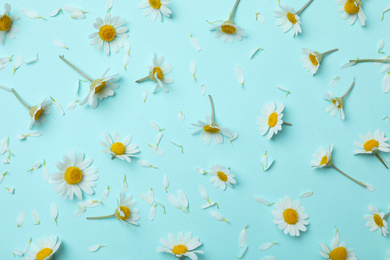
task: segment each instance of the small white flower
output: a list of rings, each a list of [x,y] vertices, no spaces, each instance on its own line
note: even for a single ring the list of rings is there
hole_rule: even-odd
[[[0,43],[4,43],[6,36],[11,39],[14,39],[15,35],[14,34],[19,31],[18,30],[18,29],[14,24],[15,21],[19,20],[19,16],[9,14],[11,7],[10,3],[9,5],[7,2],[4,6],[4,12],[1,14],[0,12],[0,22],[1,20],[0,27]],[[1,61],[0,64],[0,69],[2,69],[1,66]]]
[[[303,67],[307,69],[309,71],[311,71],[312,75],[316,74],[321,64],[323,57],[338,50],[339,49],[334,49],[327,51],[323,53],[318,53],[320,52],[309,50],[311,49],[302,48],[302,53],[305,55],[301,60],[303,64]]]
[[[46,259],[52,259],[53,255],[56,253],[59,248],[61,244],[61,240],[57,239],[57,237],[46,237],[38,240],[38,245],[32,244],[31,245],[32,251],[29,251],[27,256],[23,259],[27,260]]]
[[[114,131],[113,138],[111,138],[105,131],[104,134],[106,142],[100,142],[103,146],[107,148],[109,150],[102,150],[102,152],[111,154],[111,159],[118,158],[122,160],[125,160],[130,163],[131,161],[131,157],[137,157],[135,154],[139,153],[140,151],[137,144],[130,144],[132,137],[131,135],[126,136],[124,140],[121,143],[119,140],[119,135],[117,131]]]
[[[327,147],[327,150],[326,150],[322,147],[318,150],[316,152],[313,156],[314,160],[311,161],[311,164],[312,168],[319,168],[328,167],[332,165],[332,157],[333,145],[331,145]]]
[[[226,186],[228,186],[233,189],[233,184],[236,184],[236,180],[234,178],[234,174],[231,173],[229,169],[225,169],[223,166],[216,164],[218,165],[214,165],[210,166],[210,169],[209,174],[214,176],[210,179],[210,182],[214,183],[214,187],[218,188],[219,186],[222,191],[226,190]]]
[[[174,255],[177,259],[182,259],[186,256],[193,260],[197,260],[198,258],[196,254],[200,254],[204,252],[198,250],[194,250],[202,245],[198,237],[191,238],[193,233],[189,232],[184,236],[183,232],[179,232],[177,241],[173,234],[168,234],[168,240],[162,238],[160,241],[165,247],[158,247],[156,252],[163,252],[168,253]]]
[[[354,254],[352,249],[346,249],[346,244],[347,243],[343,242],[339,245],[340,240],[339,233],[337,229],[332,243],[331,250],[324,244],[320,242],[320,245],[323,251],[319,251],[320,255],[327,259],[335,259],[339,258],[340,259],[353,260],[357,260],[356,254]]]
[[[390,152],[390,144],[387,143],[387,140],[389,140],[389,137],[385,137],[385,133],[378,131],[380,130],[376,130],[374,134],[374,136],[369,130],[367,137],[363,135],[359,135],[362,141],[362,143],[358,142],[353,143],[360,149],[354,151],[354,154],[374,154],[380,152]]]
[[[160,22],[162,22],[162,15],[163,15],[169,18],[172,13],[172,12],[168,7],[169,3],[170,5],[170,0],[142,0],[142,3],[137,6],[142,9],[147,8],[144,13],[144,16],[148,16],[150,14],[153,21],[155,21],[158,16]]]
[[[258,120],[259,130],[260,130],[262,135],[265,135],[268,131],[268,139],[271,139],[274,134],[276,135],[281,129],[282,131],[282,124],[289,125],[291,124],[285,123],[282,119],[284,114],[282,113],[284,109],[284,104],[282,103],[281,102],[277,109],[275,103],[273,100],[271,104],[267,103],[264,106],[262,111],[260,112],[264,115],[259,117],[258,118],[259,122]]]
[[[365,26],[366,17],[364,12],[362,8],[362,4],[363,0],[336,0],[337,5],[341,5],[338,10],[340,12],[345,12],[342,19],[346,19],[350,18],[349,24],[352,26],[358,17],[361,25],[361,26]]]
[[[366,223],[366,227],[368,227],[372,233],[378,229],[380,234],[386,237],[389,233],[388,228],[388,224],[386,220],[386,219],[390,214],[386,214],[386,216],[383,212],[379,212],[377,207],[373,206],[370,205],[368,209],[369,209],[369,212],[373,215],[365,215],[364,218],[369,221]]]
[[[275,17],[280,18],[276,24],[278,26],[280,26],[284,33],[288,31],[292,28],[293,28],[293,36],[297,36],[298,34],[302,32],[301,25],[300,17],[298,13],[292,8],[287,5],[285,6],[280,5],[281,9],[277,10],[273,10],[275,11]]]

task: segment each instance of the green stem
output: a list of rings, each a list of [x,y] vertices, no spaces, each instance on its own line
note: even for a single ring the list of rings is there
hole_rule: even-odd
[[[115,214],[113,214],[111,215],[104,216],[98,217],[87,217],[88,220],[103,219],[114,217],[115,217]]]
[[[324,56],[331,53],[338,51],[340,49],[334,48],[336,49],[333,49],[321,54],[323,56]]]
[[[383,219],[387,219],[390,215],[390,212],[388,212],[388,213],[384,215]]]
[[[361,63],[366,62],[373,62],[386,63],[390,63],[390,59],[357,59],[355,60],[350,60],[349,62]]]
[[[93,82],[93,80],[80,70],[75,66],[69,62],[69,61],[65,59],[63,55],[58,57],[60,57],[60,59],[61,59],[71,67],[78,72],[87,79],[91,82]]]
[[[382,162],[387,169],[389,169],[388,165],[386,163],[380,155],[379,152],[376,152],[375,154],[378,159]]]
[[[238,4],[240,0],[236,0],[235,4],[229,16],[228,21],[233,22],[233,17],[237,8]]]
[[[335,166],[336,165],[331,164],[330,166],[346,177],[354,182],[367,189],[367,186],[353,178],[345,173]]]
[[[146,80],[149,80],[150,78],[150,76],[145,76],[147,77],[144,77],[136,81],[136,83],[140,83]]]
[[[32,108],[24,102],[15,90],[13,87],[12,89],[11,89],[13,93],[20,102],[21,103],[27,108],[30,109]]]
[[[354,86],[355,82],[354,79],[351,85],[344,95],[341,97],[343,99],[348,95]]]
[[[302,13],[313,1],[314,0],[309,0],[300,10],[296,12],[297,15],[301,15],[299,14]]]
[[[213,125],[215,122],[215,112],[214,107],[213,100],[210,94],[209,97],[209,98],[211,106],[211,120]]]
[[[291,123],[283,122],[283,125],[292,126],[292,124]]]

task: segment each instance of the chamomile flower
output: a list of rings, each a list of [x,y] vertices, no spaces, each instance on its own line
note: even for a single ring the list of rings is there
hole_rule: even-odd
[[[274,101],[273,100],[271,104],[267,103],[264,106],[262,111],[260,112],[264,115],[259,117],[258,118],[259,122],[258,120],[259,130],[260,130],[262,135],[265,135],[268,131],[268,139],[271,139],[273,135],[278,133],[278,131],[282,130],[282,124],[291,126],[291,124],[287,123],[282,120],[283,116],[284,104],[280,103],[279,107],[277,109]]]
[[[279,10],[274,10],[275,12],[275,17],[280,18],[280,20],[275,24],[282,27],[283,32],[286,32],[293,28],[293,36],[299,35],[297,34],[302,32],[301,25],[300,17],[299,15],[310,5],[313,0],[309,0],[299,11],[295,12],[295,10],[287,5],[285,6],[279,5],[281,9]]]
[[[169,18],[172,13],[172,12],[168,7],[169,3],[170,5],[170,0],[142,0],[142,2],[138,7],[142,9],[147,8],[144,13],[144,16],[148,16],[150,14],[153,21],[155,21],[158,16],[159,19],[161,23],[162,21],[162,15],[163,15]]]
[[[344,16],[343,14],[343,19],[347,19],[350,18],[349,24],[352,26],[358,17],[361,25],[361,26],[365,26],[366,17],[364,12],[362,8],[362,4],[363,0],[336,0],[337,5],[341,5],[338,10],[340,12],[345,12]]]
[[[173,255],[179,259],[184,259],[185,256],[193,260],[197,260],[198,258],[196,254],[203,253],[203,251],[198,250],[194,250],[202,245],[198,237],[191,238],[193,233],[189,232],[184,236],[183,232],[179,232],[177,240],[173,234],[169,233],[168,235],[168,239],[161,239],[160,241],[165,247],[158,247],[156,252],[163,252],[168,253]]]
[[[133,199],[132,195],[125,197],[124,193],[120,191],[120,197],[119,202],[117,199],[117,208],[114,213],[114,214],[106,216],[100,217],[87,217],[87,219],[102,219],[114,217],[116,218],[126,225],[130,226],[135,225],[139,226],[138,220],[140,219],[139,215],[138,215],[140,211],[137,209],[132,208],[136,205],[136,201],[131,200]]]
[[[103,47],[105,54],[110,55],[110,47],[116,54],[119,50],[119,47],[123,47],[123,41],[118,38],[122,38],[125,39],[129,37],[127,33],[128,29],[127,27],[120,27],[125,23],[125,19],[119,19],[119,15],[112,18],[110,13],[107,13],[104,22],[102,18],[98,17],[94,26],[98,31],[91,34],[88,38],[94,39],[90,43],[90,45],[97,45],[97,50],[100,51]]]
[[[241,0],[236,0],[235,4],[231,13],[226,21],[220,20],[215,21],[209,24],[211,25],[210,30],[215,31],[214,35],[216,38],[221,37],[221,39],[224,43],[227,39],[228,42],[232,43],[234,38],[237,40],[241,41],[243,36],[244,37],[246,36],[244,29],[240,27],[233,22],[233,18],[239,2]]]
[[[154,93],[156,93],[159,89],[160,88],[164,90],[164,91],[168,93],[168,87],[164,84],[170,84],[174,82],[175,81],[171,78],[166,76],[166,74],[170,72],[172,69],[170,63],[162,64],[164,59],[164,57],[163,56],[157,57],[156,53],[154,53],[153,64],[152,66],[148,66],[149,74],[149,75],[136,81],[137,84],[146,80],[151,80],[157,82],[157,84],[153,92]]]
[[[226,186],[228,186],[233,189],[233,184],[236,184],[236,180],[234,178],[234,174],[230,173],[230,169],[226,169],[222,166],[217,164],[218,165],[214,165],[210,166],[210,170],[208,173],[213,176],[210,180],[210,182],[214,183],[214,187],[218,188],[219,187],[222,191],[226,190]]]
[[[106,133],[104,133],[105,137],[107,143],[103,142],[99,142],[105,147],[109,149],[107,150],[103,150],[101,151],[105,153],[109,153],[112,155],[111,159],[118,158],[122,160],[126,160],[127,162],[131,162],[131,157],[136,157],[136,155],[133,155],[140,152],[137,144],[130,144],[132,137],[131,135],[126,136],[124,140],[121,143],[119,140],[119,135],[117,131],[115,131],[112,138]]]
[[[61,240],[56,237],[46,237],[38,240],[38,246],[33,243],[31,245],[31,249],[33,249],[29,251],[27,256],[24,256],[26,260],[44,260],[52,259],[53,256],[59,248],[61,244]]]
[[[380,234],[386,237],[389,233],[388,228],[388,224],[386,220],[390,215],[390,212],[385,215],[383,212],[379,212],[377,207],[373,206],[370,205],[368,208],[371,215],[365,215],[364,218],[369,221],[366,223],[366,227],[368,227],[372,233],[373,232],[379,229]]]
[[[331,260],[334,259],[357,260],[356,254],[354,254],[352,249],[346,249],[346,244],[347,243],[343,242],[339,245],[340,239],[340,238],[338,230],[336,228],[336,232],[332,243],[331,249],[328,248],[324,243],[320,243],[320,245],[323,251],[319,251],[320,255],[327,259]]]
[[[331,90],[328,94],[324,93],[324,99],[325,99],[331,102],[331,104],[327,107],[326,112],[331,112],[332,117],[334,117],[340,110],[340,116],[341,120],[344,120],[345,118],[344,110],[343,109],[344,105],[344,101],[345,97],[349,94],[352,89],[354,85],[354,80],[351,85],[344,95],[341,97],[335,97],[332,91]]]
[[[274,218],[274,223],[277,224],[279,229],[284,230],[284,234],[290,234],[290,236],[300,236],[300,232],[304,232],[308,229],[306,227],[310,223],[305,219],[309,219],[309,215],[304,212],[305,208],[300,206],[300,200],[296,200],[292,202],[290,197],[286,197],[283,199],[281,199],[279,203],[275,203],[276,210],[272,211],[272,214]]]
[[[14,39],[15,36],[14,33],[18,32],[18,28],[14,25],[14,21],[19,20],[19,16],[13,15],[9,15],[9,13],[11,6],[10,4],[6,3],[4,7],[4,13],[0,15],[0,43],[4,43],[6,36],[11,39]]]
[[[75,194],[80,201],[82,198],[82,191],[83,191],[89,194],[94,194],[94,190],[91,188],[96,186],[96,182],[95,182],[98,178],[97,171],[99,170],[95,167],[89,167],[94,160],[90,157],[84,160],[84,153],[80,153],[77,157],[74,151],[71,151],[69,157],[67,155],[63,155],[63,162],[56,162],[56,167],[60,172],[55,173],[50,175],[49,182],[55,184],[54,191],[58,192],[58,194],[63,196],[64,200],[67,196],[72,201]]]
[[[223,143],[223,135],[228,137],[230,138],[232,134],[232,133],[228,128],[220,126],[215,122],[214,117],[215,112],[214,111],[214,106],[213,101],[211,96],[209,94],[209,97],[211,105],[211,118],[210,116],[206,116],[206,122],[201,121],[199,120],[197,124],[193,123],[191,124],[196,128],[200,128],[199,130],[195,131],[192,135],[196,134],[201,133],[201,137],[200,138],[201,142],[204,142],[207,146],[210,142],[212,137],[213,137],[215,144],[219,144]]]
[[[33,129],[32,128],[34,124],[38,126],[42,123],[46,122],[46,119],[44,115],[49,114],[51,110],[50,111],[51,105],[51,101],[49,100],[44,99],[40,104],[34,106],[30,106],[25,103],[14,89],[11,89],[13,93],[20,102],[22,104],[28,109],[29,109],[29,113],[31,118],[29,129]]]
[[[107,98],[114,95],[114,90],[119,88],[119,85],[113,83],[119,81],[119,73],[111,76],[107,76],[109,68],[103,73],[102,77],[95,80],[92,79],[86,75],[81,71],[73,65],[62,56],[60,56],[61,59],[78,72],[91,82],[89,94],[80,102],[80,105],[84,105],[88,102],[90,106],[94,109],[98,107],[99,101],[101,101],[105,98]]]
[[[385,137],[385,133],[378,131],[380,130],[376,130],[374,134],[374,136],[369,130],[367,137],[363,135],[360,135],[362,142],[357,142],[353,143],[360,149],[354,151],[354,154],[373,154],[384,164],[387,169],[388,167],[386,163],[380,155],[380,152],[390,152],[390,144],[387,143],[387,140],[389,140],[389,137]]]
[[[301,60],[303,64],[303,67],[312,72],[312,75],[316,74],[320,66],[320,64],[322,61],[323,57],[338,50],[339,49],[334,49],[321,53],[304,48],[302,48],[302,53],[306,55],[301,59]]]

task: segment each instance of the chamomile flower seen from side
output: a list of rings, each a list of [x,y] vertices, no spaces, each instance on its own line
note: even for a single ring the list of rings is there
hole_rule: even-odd
[[[388,224],[386,220],[390,215],[390,212],[385,215],[383,212],[379,212],[377,207],[373,206],[370,205],[368,208],[371,215],[365,215],[364,218],[369,221],[366,223],[366,227],[370,229],[371,232],[377,231],[378,229],[380,234],[386,237],[389,233],[388,228]]]
[[[356,254],[354,254],[352,249],[346,249],[346,243],[344,242],[340,243],[340,238],[338,230],[336,228],[336,232],[330,250],[324,243],[320,243],[320,245],[323,251],[319,251],[320,255],[327,259],[332,260],[336,260],[340,259],[347,260],[357,260]]]
[[[262,135],[265,135],[268,131],[268,139],[271,139],[274,134],[276,135],[281,129],[282,131],[282,125],[287,125],[291,126],[291,124],[287,123],[282,120],[283,116],[284,104],[282,103],[281,102],[277,109],[275,103],[273,100],[271,104],[267,103],[264,106],[262,111],[260,112],[264,115],[259,117],[258,116],[258,120],[259,130],[260,130]]]
[[[168,7],[169,3],[170,5],[170,0],[142,0],[142,2],[138,7],[142,9],[148,8],[144,11],[144,16],[147,16],[151,14],[151,17],[154,22],[158,16],[160,22],[162,22],[162,15],[163,15],[169,18],[172,13],[172,12]]]
[[[129,28],[121,26],[126,22],[125,19],[119,19],[119,15],[111,18],[111,14],[107,13],[104,20],[100,17],[96,18],[96,23],[94,23],[94,27],[99,31],[91,34],[88,38],[94,39],[90,43],[90,45],[97,45],[97,50],[100,51],[103,47],[105,54],[110,55],[110,49],[117,53],[119,51],[119,47],[123,47],[123,41],[118,38],[124,39],[129,38],[127,32]]]
[[[4,43],[6,37],[11,38],[9,39],[14,39],[15,35],[14,35],[17,31],[18,33],[18,29],[14,24],[15,20],[19,20],[19,16],[9,14],[11,6],[9,3],[6,3],[4,7],[4,11],[2,15],[0,12],[0,43]]]
[[[173,255],[177,258],[181,260],[187,257],[193,260],[197,260],[198,258],[197,254],[201,254],[204,252],[199,250],[194,250],[202,245],[198,237],[191,238],[193,233],[189,232],[185,235],[180,231],[176,240],[174,235],[170,233],[168,235],[168,239],[161,239],[160,241],[165,247],[158,247],[156,252],[163,252],[168,253]]]
[[[275,203],[276,210],[273,210],[272,213],[274,220],[273,222],[278,225],[279,230],[284,230],[284,234],[290,234],[290,236],[300,236],[300,232],[305,232],[309,223],[307,220],[310,216],[305,212],[305,208],[300,206],[300,200],[295,200],[293,203],[290,197],[286,197],[283,199],[281,199],[279,203]]]
[[[338,113],[336,112],[340,112],[340,116],[341,120],[344,120],[345,119],[344,108],[343,110],[344,104],[344,100],[346,97],[350,92],[354,86],[354,80],[351,85],[344,95],[341,97],[335,97],[332,91],[331,91],[328,93],[324,93],[324,99],[325,99],[331,102],[331,104],[327,107],[326,112],[331,112],[332,117],[333,117]]]
[[[311,49],[302,48],[302,53],[305,55],[301,60],[303,64],[303,67],[307,69],[309,71],[311,71],[312,75],[316,74],[319,68],[323,58],[325,56],[336,51],[338,51],[338,49],[334,49],[327,51],[323,53],[318,53],[320,52],[309,50]]]
[[[103,146],[107,148],[109,150],[102,150],[102,152],[112,154],[111,159],[118,158],[122,160],[126,160],[127,162],[131,162],[131,157],[136,157],[135,153],[136,154],[140,152],[140,151],[137,144],[130,144],[132,137],[131,135],[126,136],[122,143],[119,139],[119,135],[117,131],[115,131],[112,138],[106,133],[104,133],[105,138],[106,142],[100,142]]]
[[[38,239],[38,245],[37,245],[33,243],[31,244],[30,249],[31,249],[25,257],[24,259],[27,260],[50,260],[57,251],[59,248],[61,244],[61,240],[56,237],[46,237],[42,239]]]
[[[153,64],[152,66],[148,66],[149,74],[149,75],[136,81],[136,83],[140,83],[146,80],[151,80],[157,82],[157,84],[153,92],[153,94],[157,92],[160,88],[164,90],[164,91],[168,93],[169,92],[168,88],[165,84],[170,84],[174,82],[175,81],[171,78],[166,76],[166,74],[170,72],[172,69],[170,63],[163,64],[164,57],[163,56],[157,57],[156,53],[154,53]]]
[[[208,173],[213,176],[210,180],[210,182],[214,183],[214,187],[218,188],[218,187],[223,191],[227,190],[226,189],[226,185],[233,189],[233,184],[236,184],[236,180],[234,178],[234,174],[230,173],[230,169],[226,169],[222,166],[217,164],[218,165],[214,165],[210,166],[210,170]]]
[[[362,8],[362,4],[363,0],[336,0],[337,5],[341,5],[338,10],[340,12],[345,12],[342,19],[346,19],[350,18],[349,24],[352,25],[354,24],[357,18],[359,18],[359,19],[361,26],[365,26],[366,17],[364,12]]]
[[[215,31],[214,35],[216,38],[221,37],[221,39],[224,43],[227,39],[228,42],[232,43],[234,38],[237,40],[241,41],[243,36],[244,37],[246,36],[244,29],[240,27],[233,22],[233,18],[240,0],[236,0],[235,4],[231,13],[226,21],[220,20],[215,21],[209,24],[211,25],[210,30]]]
[[[193,126],[198,129],[198,130],[191,134],[194,135],[200,133],[201,133],[201,137],[200,138],[201,142],[204,142],[207,146],[210,142],[212,137],[213,137],[215,144],[219,144],[223,143],[223,136],[229,137],[230,138],[232,134],[232,133],[228,128],[220,126],[215,122],[214,117],[215,114],[213,101],[211,96],[209,94],[209,97],[211,105],[211,118],[210,116],[206,116],[206,122],[204,122],[199,120],[197,124],[196,123],[192,123],[192,127]]]
[[[49,183],[55,184],[53,190],[55,191],[65,199],[67,196],[72,201],[75,194],[80,201],[83,198],[82,191],[86,192],[88,194],[95,194],[93,189],[96,185],[95,181],[99,178],[97,174],[98,170],[96,167],[88,167],[92,164],[93,160],[91,157],[84,159],[84,153],[80,153],[77,157],[74,151],[71,151],[69,156],[63,154],[63,162],[56,162],[56,167],[61,172],[54,173],[49,176]]]
[[[280,5],[279,4],[280,8],[279,10],[274,10],[275,12],[275,17],[280,18],[276,24],[278,26],[280,26],[284,33],[285,32],[286,32],[293,28],[293,36],[297,36],[298,34],[302,32],[301,26],[300,15],[313,1],[314,0],[309,0],[299,11],[295,12],[294,8],[288,6],[288,5],[284,6]]]
[[[385,166],[387,168],[389,168],[386,163],[383,159],[380,154],[380,152],[390,152],[390,144],[387,143],[387,140],[389,140],[389,137],[385,137],[385,133],[378,131],[380,130],[376,130],[374,134],[374,135],[369,131],[367,136],[361,135],[360,136],[362,142],[357,142],[353,143],[360,149],[354,151],[354,155],[361,154],[372,154],[376,156]]]

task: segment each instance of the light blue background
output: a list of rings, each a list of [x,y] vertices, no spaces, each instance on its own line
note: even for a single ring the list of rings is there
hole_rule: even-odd
[[[92,77],[99,77],[110,66],[111,73],[122,72],[120,87],[113,98],[105,99],[96,110],[79,106],[62,117],[54,106],[44,126],[32,129],[45,133],[40,137],[18,142],[17,133],[28,133],[29,113],[10,93],[0,92],[0,138],[10,137],[10,146],[15,155],[9,165],[0,165],[1,172],[10,171],[0,186],[15,187],[15,194],[11,195],[2,187],[0,191],[1,259],[12,259],[12,249],[23,250],[29,238],[36,239],[55,234],[64,241],[54,259],[174,259],[172,255],[156,252],[160,238],[166,238],[167,234],[192,231],[204,244],[200,249],[206,252],[199,259],[232,259],[241,253],[238,243],[239,232],[248,224],[248,251],[244,259],[259,259],[272,254],[278,259],[321,259],[319,242],[331,245],[336,225],[348,248],[353,248],[359,259],[385,259],[390,240],[368,230],[362,215],[368,214],[368,205],[377,205],[380,211],[388,212],[390,172],[373,156],[353,156],[354,141],[360,141],[359,135],[378,129],[390,134],[390,123],[382,118],[389,114],[389,96],[382,93],[380,68],[371,64],[361,64],[345,70],[339,68],[351,58],[378,58],[377,47],[380,38],[389,43],[390,15],[379,21],[385,4],[372,1],[363,2],[368,24],[363,29],[357,22],[353,27],[343,20],[334,1],[315,0],[301,16],[303,33],[294,39],[291,32],[284,34],[275,24],[274,11],[278,1],[259,1],[241,0],[234,20],[249,35],[242,41],[231,44],[215,39],[206,22],[228,17],[234,2],[223,0],[174,1],[170,6],[173,12],[171,20],[164,17],[164,23],[152,22],[137,6],[141,1],[115,1],[111,14],[126,18],[131,46],[131,60],[125,72],[122,65],[123,49],[119,53],[108,56],[89,45],[88,35],[95,31],[93,24],[97,16],[104,17],[107,1],[11,1],[11,13],[22,17],[15,23],[19,29],[14,40],[7,39],[0,49],[0,56],[23,55],[26,61],[33,59],[38,51],[40,59],[35,65],[23,65],[12,77],[13,63],[0,72],[1,84],[15,88],[29,104],[34,105],[51,95],[65,107],[73,100],[77,81],[81,77],[57,57],[62,54]],[[45,158],[50,172],[56,172],[55,163],[72,150],[92,156],[99,175],[95,196],[83,196],[87,199],[99,199],[108,184],[112,189],[102,206],[88,210],[81,218],[75,218],[78,201],[64,200],[52,190],[53,186],[43,181],[40,170],[25,173],[35,163]],[[272,221],[271,207],[262,206],[252,199],[256,195],[274,202],[287,195],[295,199],[308,190],[315,195],[301,201],[310,216],[308,230],[299,237],[291,237],[283,234]],[[199,84],[204,84],[215,101],[217,122],[240,134],[233,146],[226,140],[223,145],[205,145],[199,141],[199,136],[191,136],[190,123],[203,120],[210,110],[208,98],[200,94]],[[142,151],[140,156],[159,168],[158,170],[142,168],[134,161],[130,164],[100,152],[105,130],[111,134],[115,130],[119,131],[121,138],[130,133]],[[140,226],[133,229],[124,226],[115,219],[88,222],[84,217],[105,215],[113,212],[125,172],[129,186],[129,194],[133,194],[141,213]],[[285,121],[292,123],[271,140],[261,136],[257,126],[257,119],[264,104],[273,100],[285,104]],[[161,91],[152,95],[155,84],[150,81],[137,85],[134,81],[146,75],[155,51],[173,65],[173,71],[168,75],[175,79],[168,94]],[[359,180],[368,182],[376,188],[375,192],[366,191],[333,170],[310,170],[310,161],[317,148],[334,143],[334,161],[337,166]],[[210,176],[201,176],[194,171],[196,167],[207,168],[218,163],[231,168],[238,183],[233,190],[219,191],[209,182]],[[330,80],[338,74],[342,78],[333,90],[340,97],[356,77],[356,86],[345,101],[345,122],[324,112],[328,105],[321,93],[331,91]],[[341,49],[325,58],[318,73],[314,77],[301,66],[302,46],[323,52],[336,47]],[[165,173],[171,181],[169,192],[174,194],[182,188],[190,199],[190,214],[185,214],[167,202],[162,182]],[[232,223],[218,222],[209,216],[209,210],[198,209],[204,202],[197,190],[202,184],[220,207],[219,212]],[[166,216],[158,207],[156,217],[151,223],[148,219],[150,206],[141,200],[140,193],[146,193],[150,187],[154,189],[156,200],[163,202],[167,209]],[[77,6],[89,12],[84,20],[72,20],[69,14],[48,18],[50,11],[67,4]],[[144,142],[154,143],[158,132],[148,124],[153,120],[166,130],[160,146],[165,152],[164,156],[155,155]],[[261,172],[260,159],[265,149],[276,162],[269,172]],[[24,17],[19,10],[24,8],[34,9],[49,20],[34,20]],[[246,78],[244,88],[239,87],[234,71],[237,64],[243,67]],[[57,203],[59,210],[58,227],[52,220],[49,209],[51,202]],[[193,81],[188,69],[191,58],[198,63],[197,82]],[[27,216],[22,227],[16,228],[16,217],[21,210],[26,210]],[[195,51],[190,42],[190,32],[197,38],[202,48],[200,52]],[[280,244],[265,252],[259,250],[260,244],[276,241]],[[41,216],[41,224],[36,227],[30,213],[35,208]],[[62,40],[70,50],[59,49],[52,43],[53,38]],[[86,249],[95,244],[108,245],[95,253],[91,253]],[[255,12],[262,12],[267,23],[260,24],[255,19]],[[288,1],[297,11],[306,0]],[[265,49],[249,61],[252,50],[259,46]],[[170,141],[177,141],[185,147],[183,155]],[[186,117],[184,124],[178,121],[177,115],[181,109]],[[277,89],[278,84],[292,91],[290,96]],[[142,91],[148,89],[148,100],[143,102]],[[82,84],[82,96],[86,95],[89,85]]]

